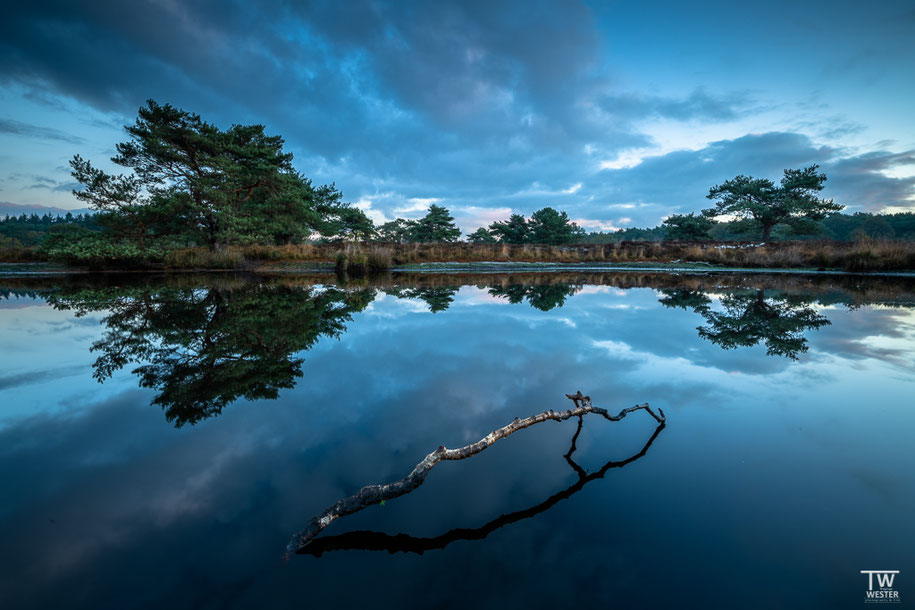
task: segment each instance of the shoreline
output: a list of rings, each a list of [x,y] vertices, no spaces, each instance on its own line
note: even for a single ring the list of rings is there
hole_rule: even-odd
[[[106,251],[71,257],[50,257],[36,250],[25,256],[0,249],[0,265],[22,270],[28,265],[43,265],[30,268],[59,272],[96,271],[100,272],[145,271],[174,273],[189,270],[304,270],[309,271],[336,268],[354,275],[369,272],[410,272],[431,269],[446,273],[453,269],[492,269],[611,268],[657,268],[675,271],[698,269],[783,270],[870,273],[915,272],[915,241],[861,241],[855,242],[782,242],[766,244],[731,242],[630,242],[552,246],[543,244],[395,243],[378,242],[301,244],[280,246],[250,245],[218,248],[194,247],[133,253],[119,257]]]
[[[877,277],[915,277],[915,270],[873,271],[850,271],[839,269],[771,267],[730,267],[692,262],[653,263],[606,263],[525,262],[481,261],[477,262],[439,262],[417,263],[395,266],[386,271],[392,275],[408,274],[435,275],[449,275],[465,273],[498,275],[523,273],[616,272],[641,272],[696,275],[710,273],[810,275]],[[230,274],[246,273],[255,274],[322,274],[335,275],[334,263],[316,263],[260,264],[242,269],[181,268],[143,269],[96,269],[73,267],[51,263],[0,263],[0,277],[89,275],[175,275],[209,273]]]

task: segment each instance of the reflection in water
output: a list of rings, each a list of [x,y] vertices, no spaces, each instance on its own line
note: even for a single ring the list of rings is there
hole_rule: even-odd
[[[425,287],[398,287],[386,288],[386,292],[398,298],[411,299],[419,299],[425,301],[428,305],[431,313],[436,313],[446,311],[452,303],[455,295],[460,287],[455,285],[453,286]]]
[[[169,311],[164,294],[187,300],[222,299],[219,307],[236,317],[234,302],[261,293],[276,329],[257,319],[253,328],[293,347],[297,319],[268,309],[274,293],[316,299],[334,277],[205,275],[53,276],[0,279],[0,431],[1,545],[0,608],[107,607],[228,607],[359,606],[368,598],[377,610],[410,606],[594,607],[613,599],[619,607],[742,606],[770,609],[792,598],[799,607],[838,607],[849,598],[846,575],[860,571],[859,558],[875,555],[875,539],[860,523],[878,522],[896,535],[881,538],[885,565],[908,566],[915,508],[915,449],[907,436],[915,425],[911,397],[915,392],[915,279],[881,277],[544,273],[392,276],[388,281],[413,290],[462,285],[446,313],[430,314],[426,302],[381,298],[348,321],[342,341],[323,338],[308,352],[298,351],[303,375],[294,390],[279,389],[280,401],[225,406],[222,415],[177,432],[149,402],[159,390],[136,391],[138,362],[130,362],[101,387],[92,377],[90,345],[112,329],[99,320],[145,298]],[[563,459],[578,422],[547,426],[468,464],[452,464],[403,502],[364,511],[323,534],[368,530],[390,533],[353,539],[315,537],[336,548],[429,548],[505,525],[484,539],[450,544],[440,552],[331,552],[278,566],[277,557],[290,532],[331,501],[364,483],[402,476],[417,459],[446,439],[461,445],[512,419],[520,403],[534,410],[556,406],[550,392],[584,383],[598,395],[649,399],[680,423],[660,433],[643,458],[551,505],[547,497],[578,482],[581,474]],[[797,297],[833,323],[805,334],[811,347],[798,361],[767,355],[764,345],[727,351],[696,333],[707,321],[696,312],[666,308],[657,300],[677,289],[688,290],[723,314],[722,296],[763,290],[767,299]],[[625,428],[587,421],[572,460],[592,470],[638,452],[657,427],[642,415]],[[489,286],[585,286],[550,313],[492,297]],[[97,292],[100,309],[80,319],[46,304],[55,293],[64,305],[93,300],[85,290]],[[361,308],[356,285],[345,292],[329,309]],[[603,566],[598,578],[556,579],[583,566]],[[156,348],[160,339],[137,328],[132,333]],[[435,541],[389,540],[400,532]],[[392,287],[372,280],[365,295]],[[709,571],[719,574],[721,586],[707,587]],[[222,316],[193,318],[219,327]],[[180,330],[204,338],[204,330],[188,326]]]
[[[75,310],[77,317],[96,311],[106,311],[103,322],[108,332],[90,348],[100,354],[94,363],[94,377],[101,382],[131,362],[141,365],[132,371],[140,378],[140,386],[157,390],[153,403],[164,408],[167,419],[179,426],[219,414],[225,406],[239,399],[275,399],[280,389],[293,387],[301,372],[302,359],[292,355],[312,347],[321,336],[336,337],[343,333],[352,313],[364,309],[374,296],[374,290],[348,292],[333,288],[322,289],[255,282],[215,284],[200,288],[171,287],[91,289],[53,293],[47,298],[55,308]]]
[[[458,540],[481,540],[503,527],[538,515],[582,490],[587,483],[604,477],[609,470],[623,467],[643,457],[667,424],[663,421],[659,422],[652,435],[639,452],[623,460],[610,460],[599,469],[589,474],[571,458],[577,449],[576,443],[583,427],[583,418],[579,416],[576,431],[572,438],[569,450],[563,457],[578,476],[578,480],[572,485],[532,507],[500,516],[478,528],[456,528],[436,537],[416,537],[405,534],[389,534],[373,531],[355,531],[342,534],[316,538],[297,551],[298,554],[307,554],[319,557],[325,552],[340,550],[385,550],[390,553],[409,552],[420,554],[430,550],[441,549]]]
[[[697,313],[709,309],[711,304],[711,300],[703,290],[688,288],[674,288],[672,289],[663,289],[659,291],[664,296],[658,301],[666,307],[678,308],[686,310],[691,309]]]
[[[657,289],[663,306],[691,310],[705,318],[706,324],[698,328],[699,336],[725,349],[764,343],[768,354],[795,359],[809,348],[803,332],[820,328],[831,323],[812,306],[838,304],[852,307],[872,303],[906,307],[915,300],[911,278],[883,278],[710,275],[680,276],[644,273],[537,273],[529,274],[406,274],[382,282],[344,288],[325,285],[333,279],[326,275],[302,275],[278,277],[184,276],[178,278],[77,276],[5,278],[0,289],[0,300],[16,296],[47,299],[56,308],[74,310],[77,316],[104,311],[105,336],[91,347],[99,355],[94,364],[94,377],[102,382],[130,363],[142,386],[156,390],[154,401],[178,427],[219,414],[223,408],[238,399],[275,399],[281,389],[291,388],[302,375],[303,360],[295,355],[313,347],[321,337],[340,337],[354,314],[372,302],[378,289],[398,298],[421,299],[433,314],[449,310],[461,285],[474,285],[515,305],[525,301],[540,312],[560,308],[586,285]],[[720,299],[720,308],[713,305],[713,295]]]
[[[489,293],[494,296],[505,297],[512,304],[520,304],[525,298],[531,306],[542,311],[547,311],[562,306],[565,302],[567,297],[572,296],[581,289],[581,286],[564,284],[547,284],[533,285],[511,284],[506,286],[494,286],[489,288]]]
[[[370,506],[408,494],[423,484],[427,476],[436,465],[444,461],[463,460],[477,455],[498,441],[516,432],[547,421],[561,421],[591,413],[602,417],[611,422],[617,422],[623,419],[630,413],[643,410],[660,424],[666,421],[665,413],[660,408],[656,414],[647,403],[623,409],[615,416],[603,408],[593,406],[589,397],[578,391],[575,395],[565,394],[576,406],[572,409],[561,411],[549,410],[523,419],[515,418],[511,423],[493,431],[477,442],[455,449],[449,449],[441,445],[419,462],[407,476],[397,481],[382,485],[368,485],[346,498],[339,500],[309,521],[306,527],[294,535],[287,547],[287,552],[298,552],[312,541],[327,527],[337,519],[356,513]]]
[[[816,330],[831,323],[811,306],[813,300],[793,295],[767,296],[763,290],[735,292],[723,295],[720,300],[725,311],[714,311],[711,306],[711,300],[704,292],[688,289],[661,290],[664,297],[659,300],[665,306],[692,310],[705,318],[707,326],[698,327],[699,336],[725,349],[752,346],[763,342],[766,346],[768,355],[784,356],[796,360],[799,354],[807,351],[807,340],[802,333],[806,330]]]

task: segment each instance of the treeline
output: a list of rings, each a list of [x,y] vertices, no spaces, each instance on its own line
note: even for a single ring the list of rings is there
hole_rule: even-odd
[[[15,216],[7,215],[0,219],[0,246],[13,247],[27,247],[40,245],[50,233],[55,233],[84,230],[95,231],[101,230],[91,214],[81,214],[75,215],[68,213],[62,216],[49,214],[39,215],[34,213]]]
[[[499,242],[511,244],[524,244],[528,243],[537,244],[558,245],[576,242],[581,242],[586,235],[585,231],[575,223],[570,221],[566,211],[557,211],[550,207],[545,207],[533,213],[530,220],[519,214],[513,214],[505,221],[498,221],[493,223],[487,228],[479,228],[468,236],[468,242],[473,243],[492,243]]]
[[[880,239],[900,239],[915,242],[915,213],[910,212],[889,214],[879,214],[858,212],[853,214],[836,213],[814,222],[804,231],[798,231],[789,225],[777,227],[770,236],[770,241],[822,240],[851,241],[863,238]],[[741,221],[711,222],[704,226],[683,228],[684,221],[680,221],[679,225],[667,223],[651,228],[629,228],[611,232],[592,232],[587,234],[581,242],[590,244],[619,243],[626,241],[660,242],[665,240],[710,241],[720,242],[760,240],[760,232]],[[694,225],[701,223],[700,216],[685,215],[678,218],[692,218]],[[674,222],[679,221],[675,215]]]
[[[569,220],[566,213],[545,208],[534,213],[530,220],[519,214],[512,215],[509,219],[492,223],[488,228],[478,228],[466,237],[468,243],[546,244],[559,245],[567,243],[606,244],[627,242],[700,241],[729,242],[759,240],[759,232],[749,231],[738,221],[710,223],[705,234],[683,235],[667,223],[651,228],[630,228],[609,232],[586,232]],[[361,241],[376,241],[394,243],[458,242],[461,234],[447,208],[432,204],[424,217],[417,220],[397,219],[376,227],[369,218],[354,215],[349,223],[342,223],[338,232],[329,231],[317,241],[332,241],[346,238]],[[915,240],[915,213],[874,214],[858,212],[853,214],[836,213],[816,222],[812,232],[800,235],[787,227],[774,230],[769,241],[800,241],[825,239],[839,241],[852,241],[863,238]],[[34,214],[0,217],[0,247],[32,247],[41,245],[49,235],[63,233],[77,236],[101,231],[102,227],[92,214],[40,215]]]
[[[469,234],[466,240],[470,243],[490,243],[558,245],[582,241],[586,233],[579,226],[570,220],[566,212],[546,207],[533,213],[529,220],[519,214],[513,214],[505,221],[494,222],[487,228],[482,227]],[[424,217],[418,220],[397,219],[383,224],[374,233],[374,239],[385,242],[400,243],[424,243],[439,242],[452,243],[458,241],[461,232],[446,208],[433,204]]]
[[[454,219],[447,208],[433,204],[428,209],[426,215],[417,220],[399,218],[383,224],[376,229],[369,220],[371,228],[364,237],[370,240],[376,240],[397,243],[424,243],[437,242],[452,243],[458,241],[462,231],[454,224]]]

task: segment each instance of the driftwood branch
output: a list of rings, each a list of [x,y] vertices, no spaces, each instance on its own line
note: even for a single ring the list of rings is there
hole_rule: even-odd
[[[405,534],[390,534],[373,531],[353,531],[337,535],[318,537],[299,550],[298,554],[308,554],[317,557],[329,551],[350,550],[384,550],[390,553],[407,552],[422,554],[427,551],[441,549],[458,540],[479,540],[485,538],[498,529],[517,522],[534,517],[548,510],[561,501],[569,498],[583,489],[585,485],[595,480],[602,479],[609,470],[623,467],[643,457],[666,425],[660,422],[651,437],[639,452],[623,460],[607,462],[598,470],[589,474],[570,457],[576,450],[576,442],[582,428],[583,419],[579,417],[578,427],[574,436],[568,453],[563,456],[579,477],[573,485],[551,496],[539,504],[526,509],[502,515],[478,528],[456,528],[436,537],[416,537]]]
[[[572,409],[561,411],[550,410],[524,419],[516,418],[509,424],[492,432],[478,442],[456,449],[451,449],[441,446],[429,454],[403,479],[384,485],[371,485],[364,487],[351,496],[338,501],[310,521],[306,527],[295,535],[287,546],[287,553],[294,553],[300,550],[334,521],[341,517],[357,512],[369,506],[401,496],[412,491],[421,485],[434,466],[441,461],[465,459],[481,452],[499,440],[517,431],[548,420],[561,421],[591,413],[599,415],[610,421],[619,421],[632,412],[645,409],[660,425],[666,421],[663,411],[659,409],[657,414],[646,404],[625,408],[613,416],[606,410],[592,405],[590,399],[579,391],[574,395],[566,395],[576,406]]]

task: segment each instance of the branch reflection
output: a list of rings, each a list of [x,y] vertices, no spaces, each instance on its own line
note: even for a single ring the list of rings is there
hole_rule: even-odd
[[[463,540],[481,540],[503,527],[544,513],[558,503],[578,493],[590,482],[603,478],[609,470],[623,467],[643,457],[666,426],[663,422],[658,425],[651,436],[639,452],[623,460],[609,461],[589,475],[572,457],[577,449],[576,443],[583,427],[583,418],[579,417],[576,431],[573,436],[569,450],[563,457],[579,477],[575,483],[538,504],[529,508],[503,515],[477,528],[456,528],[436,537],[417,537],[406,534],[390,534],[374,531],[357,531],[316,538],[299,550],[297,554],[306,554],[318,557],[329,551],[350,550],[382,550],[390,553],[403,552],[422,554],[427,551],[441,549],[456,541]]]

